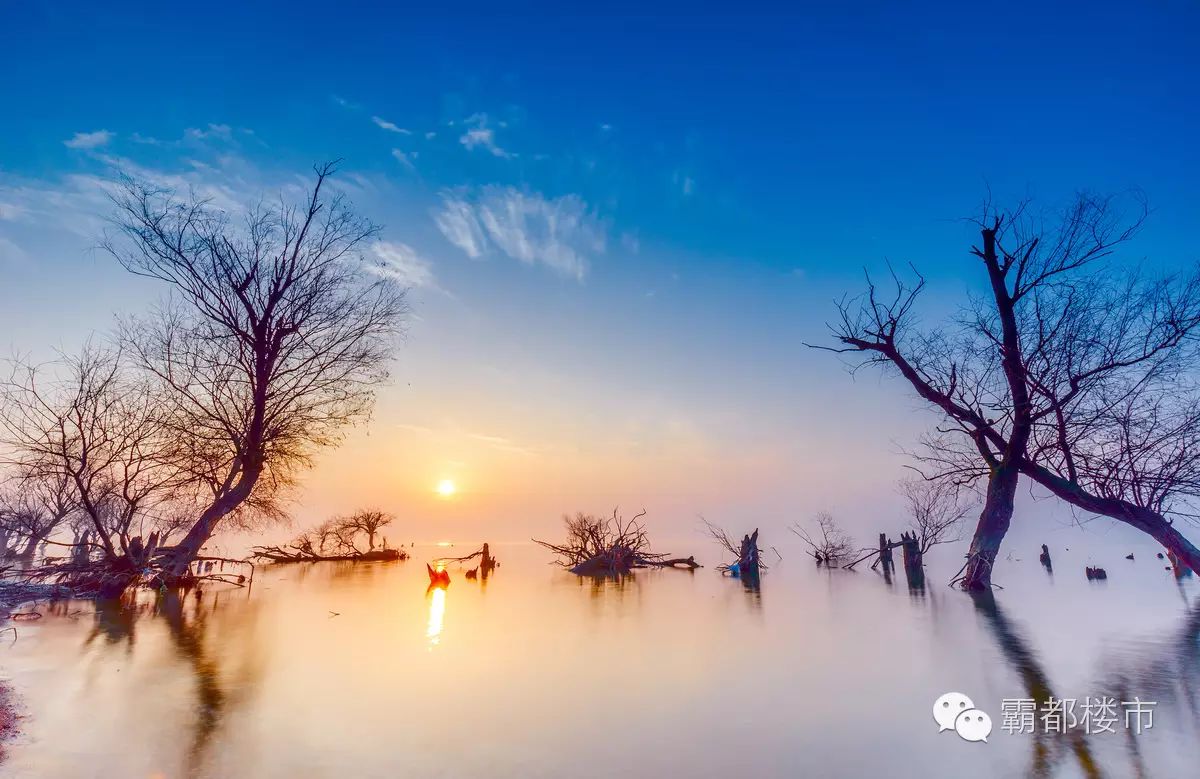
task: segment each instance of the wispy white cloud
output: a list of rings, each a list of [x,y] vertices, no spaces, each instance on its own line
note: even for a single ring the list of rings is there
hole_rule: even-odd
[[[592,257],[605,252],[607,232],[605,224],[577,194],[549,199],[539,193],[523,192],[511,187],[490,186],[474,191],[444,192],[442,206],[434,215],[435,223],[447,239],[470,257],[478,258],[493,250],[528,265],[542,265],[561,275],[583,281],[588,271]]]
[[[379,116],[372,116],[372,122],[382,129],[391,132],[406,135],[410,135],[412,134],[410,130],[401,127]]]
[[[414,161],[418,156],[418,152],[407,153],[399,148],[393,148],[390,153],[402,166],[411,171],[415,171],[415,166]]]
[[[478,148],[482,148],[494,156],[507,159],[516,156],[500,147],[496,142],[494,130],[490,126],[490,120],[487,114],[480,113],[467,118],[464,123],[469,127],[458,141],[469,151]]]
[[[421,256],[411,247],[405,243],[379,240],[371,245],[370,250],[375,262],[372,266],[372,271],[380,276],[393,279],[404,287],[438,289],[430,262]]]
[[[63,142],[68,148],[85,150],[97,148],[107,145],[115,136],[115,134],[107,130],[102,129],[94,132],[76,132],[73,137]]]
[[[474,206],[465,200],[444,194],[442,208],[434,214],[435,223],[445,238],[473,259],[481,257],[487,247],[487,239],[476,215]]]
[[[230,125],[224,124],[209,123],[205,128],[188,128],[185,132],[185,138],[192,140],[204,140],[215,139],[227,141],[232,140],[233,130]]]

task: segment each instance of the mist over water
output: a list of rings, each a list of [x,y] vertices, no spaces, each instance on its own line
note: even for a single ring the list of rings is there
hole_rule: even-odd
[[[975,598],[945,586],[959,562],[955,554],[932,555],[924,594],[870,571],[819,570],[796,550],[774,563],[756,592],[716,573],[714,550],[692,543],[706,569],[641,571],[621,581],[583,580],[547,564],[546,551],[529,544],[493,544],[502,566],[486,581],[468,581],[453,564],[448,589],[428,591],[424,560],[477,548],[463,541],[452,548],[417,547],[412,561],[394,564],[326,564],[260,567],[252,590],[210,591],[181,600],[142,593],[135,605],[59,603],[38,624],[21,624],[17,643],[0,650],[29,715],[4,774],[19,777],[423,777],[900,776],[1179,777],[1193,775],[1200,756],[1200,588],[1193,579],[1178,584],[1151,553],[1108,566],[1110,580],[1090,583],[1083,576],[1086,554],[1057,550],[1050,576],[1031,554],[998,562],[995,598]],[[1001,700],[1047,696],[1080,699],[1103,695],[1157,701],[1153,729],[1134,738],[1118,723],[1117,732],[1071,737],[1007,733],[1002,728]],[[967,694],[996,724],[986,743],[967,743],[952,731],[940,733],[930,713],[934,699],[951,690]]]

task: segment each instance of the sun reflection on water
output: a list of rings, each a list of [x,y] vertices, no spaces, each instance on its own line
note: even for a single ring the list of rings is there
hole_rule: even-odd
[[[440,637],[443,627],[446,596],[446,589],[439,587],[434,587],[430,594],[429,610],[426,634],[431,649],[440,643]]]

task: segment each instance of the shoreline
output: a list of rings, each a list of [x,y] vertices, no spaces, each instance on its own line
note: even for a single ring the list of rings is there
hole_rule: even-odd
[[[13,611],[24,604],[30,604],[57,597],[70,596],[63,588],[55,585],[42,585],[0,580],[0,632],[0,641],[6,641],[9,627],[17,630],[17,626],[10,623],[10,617]],[[7,746],[14,737],[20,734],[19,724],[23,717],[12,686],[7,679],[0,678],[0,767],[7,760]]]

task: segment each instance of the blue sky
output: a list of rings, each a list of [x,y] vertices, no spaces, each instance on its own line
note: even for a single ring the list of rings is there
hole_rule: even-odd
[[[415,319],[375,421],[319,466],[298,514],[318,516],[361,498],[472,530],[482,513],[511,524],[572,509],[644,503],[685,525],[697,513],[791,520],[823,508],[865,517],[895,504],[891,486],[904,461],[894,451],[930,421],[897,384],[870,375],[851,381],[833,357],[803,349],[801,340],[820,340],[833,297],[860,289],[862,268],[912,260],[931,278],[930,310],[943,310],[970,288],[969,231],[957,218],[971,214],[990,189],[1001,202],[1030,193],[1052,205],[1079,188],[1145,190],[1156,212],[1134,252],[1168,267],[1194,262],[1197,205],[1200,6],[1192,2],[1009,4],[1003,5],[842,3],[782,10],[740,3],[737,14],[689,6],[606,5],[583,11],[528,5],[391,8],[361,3],[191,7],[28,2],[1,6],[0,189],[0,329],[6,349],[71,348],[119,311],[137,310],[160,291],[128,278],[91,248],[103,227],[103,184],[115,169],[206,192],[231,208],[265,193],[291,192],[314,161],[343,157],[343,185],[363,212],[385,226],[378,257],[413,286]],[[448,474],[464,483],[464,498],[452,506],[431,503],[427,487]],[[866,468],[870,483],[852,490],[848,471]],[[340,486],[357,473],[353,498]]]

